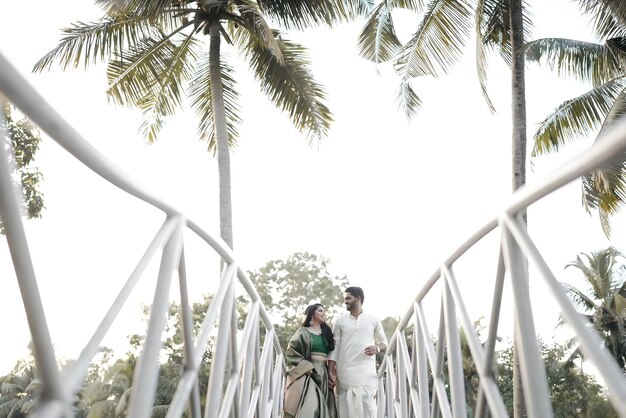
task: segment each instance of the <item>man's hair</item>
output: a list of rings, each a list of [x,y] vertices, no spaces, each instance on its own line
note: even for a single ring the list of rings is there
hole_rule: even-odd
[[[361,302],[363,305],[364,301],[364,293],[362,288],[354,286],[349,286],[351,287],[346,288],[344,292],[345,293],[349,293],[356,298],[359,297],[361,298]]]

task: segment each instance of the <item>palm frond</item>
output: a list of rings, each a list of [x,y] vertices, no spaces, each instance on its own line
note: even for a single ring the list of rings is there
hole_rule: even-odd
[[[618,211],[626,200],[626,184],[623,164],[606,164],[603,168],[592,172],[582,177],[582,188],[583,206],[589,214],[595,209],[598,213],[601,225],[606,236],[610,237],[611,232],[610,221],[610,217]]]
[[[118,54],[117,58],[109,63],[107,70],[109,85],[107,93],[111,99],[118,103],[136,106],[140,106],[146,102],[150,102],[151,93],[159,90],[160,80],[165,69],[169,68],[173,58],[184,52],[188,53],[190,43],[182,43],[188,46],[181,48],[181,43],[176,43],[171,40],[178,32],[174,32],[166,36],[162,35],[157,38],[146,38],[136,46]],[[190,40],[191,34],[184,39]]]
[[[301,30],[307,28],[322,25],[326,25],[331,26],[335,23],[348,20],[351,16],[347,15],[357,11],[361,11],[369,5],[369,0],[352,0],[343,5],[341,0],[333,1],[305,0],[259,0],[258,3],[260,8],[264,14],[284,28]]]
[[[275,54],[277,60],[282,63],[282,54],[273,30],[266,21],[256,3],[252,2],[247,2],[244,4],[239,6],[240,16],[237,22],[248,30],[248,35],[254,35],[259,43],[264,45]],[[231,33],[236,35],[242,31],[236,31],[231,25]]]
[[[615,79],[593,89],[573,99],[566,101],[560,105],[540,123],[533,137],[534,143],[532,156],[540,155],[559,150],[560,146],[581,136],[588,135],[599,126],[603,119],[607,115],[616,99],[625,86],[624,79]]]
[[[209,53],[204,53],[198,60],[196,64],[196,71],[190,84],[189,95],[192,102],[192,106],[200,117],[198,129],[199,138],[204,141],[208,141],[208,147],[209,151],[215,154],[217,148],[212,96],[211,91],[210,68]],[[232,147],[237,145],[238,132],[237,127],[241,122],[239,114],[238,98],[239,96],[235,88],[235,84],[234,69],[222,60],[220,64],[221,72],[221,79],[223,91],[226,116],[229,145]]]
[[[338,14],[346,21],[351,21],[357,18],[369,16],[375,6],[375,0],[335,0],[336,6],[338,10]],[[422,1],[420,0],[398,0],[399,4],[401,2],[407,5],[416,1]]]
[[[160,16],[165,12],[170,12],[182,9],[186,3],[178,0],[107,0],[103,0],[106,2],[113,3],[113,7],[108,9],[112,12],[119,12],[123,13],[129,11],[136,13],[139,16],[155,18]]]
[[[400,85],[396,100],[399,108],[403,110],[407,119],[408,120],[412,119],[420,108],[421,108],[422,102],[415,92],[412,88],[411,84],[409,79],[403,78]]]
[[[482,12],[476,16],[479,21],[477,25],[477,29],[481,34],[484,45],[497,51],[500,56],[509,67],[512,65],[511,36],[510,13],[510,6],[508,1],[494,0],[484,0],[481,6]],[[529,4],[525,1],[523,1],[522,15],[524,31],[523,38],[525,44],[530,39],[533,27]]]
[[[319,140],[327,134],[332,120],[332,114],[324,102],[326,94],[322,86],[315,81],[308,67],[310,63],[304,47],[281,36],[279,42],[284,60],[282,66],[277,60],[270,50],[261,45],[252,37],[248,37],[243,34],[238,37],[239,41],[238,46],[254,73],[256,79],[260,82],[262,90],[278,108],[287,113],[297,129],[307,134],[308,141]]]
[[[470,21],[471,14],[468,5],[464,1],[442,0],[434,0],[430,4],[417,30],[411,39],[405,46],[395,64],[398,72],[405,78],[409,78],[427,75],[439,76],[448,72],[461,58],[462,50],[469,35]]]
[[[107,59],[115,50],[121,51],[123,47],[131,47],[140,43],[143,39],[158,35],[158,31],[148,18],[140,18],[131,13],[113,18],[106,18],[99,22],[90,23],[76,22],[71,27],[63,29],[64,36],[58,45],[38,61],[33,68],[33,72],[40,72],[51,67],[54,62],[58,61],[62,70],[66,70],[69,66],[76,68],[82,63],[86,69],[91,64]]]
[[[526,43],[526,55],[527,59],[538,63],[545,62],[548,67],[556,71],[559,76],[567,76],[584,81],[591,81],[594,87],[624,74],[624,65],[626,54],[610,43],[603,45],[589,42],[560,38],[545,38]]]
[[[386,0],[391,2],[392,6],[405,9],[410,10],[416,13],[421,14],[425,6],[425,0]]]
[[[583,292],[567,283],[562,282],[561,284],[575,307],[582,308],[586,311],[596,310],[599,306]]]
[[[618,36],[626,36],[626,15],[624,11],[624,2],[620,0],[614,0],[592,1],[579,0],[581,11],[585,14],[591,15],[593,27],[598,35],[602,38],[610,38]]]
[[[487,60],[487,52],[485,46],[485,41],[481,27],[481,20],[485,13],[485,2],[490,0],[478,0],[475,14],[476,24],[475,23],[476,31],[476,65],[479,82],[483,96],[491,113],[495,113],[495,108],[489,96],[487,89],[487,69],[488,65]]]
[[[401,49],[402,45],[396,35],[391,13],[394,8],[386,2],[382,2],[376,8],[367,21],[360,34],[358,40],[358,47],[360,55],[366,59],[378,63],[387,61],[393,59]]]
[[[609,111],[602,124],[595,141],[600,141],[604,138],[606,133],[615,125],[617,121],[621,120],[626,114],[626,89],[622,89],[622,90],[614,101]],[[624,161],[624,156],[620,155],[618,160],[612,160],[613,163],[620,163]],[[623,79],[626,80],[626,77]],[[623,83],[626,84],[626,81]]]
[[[193,66],[198,54],[195,50],[196,43],[190,34],[179,44],[175,46],[167,60],[163,61],[157,61],[153,63],[153,71],[156,76],[157,83],[148,93],[144,101],[140,104],[144,114],[144,121],[139,129],[142,134],[149,142],[153,143],[164,122],[164,117],[174,114],[176,109],[181,105],[183,93],[183,84],[191,77]]]
[[[127,0],[95,0],[95,4],[103,8],[106,12],[108,14],[114,13],[122,9],[126,6]]]

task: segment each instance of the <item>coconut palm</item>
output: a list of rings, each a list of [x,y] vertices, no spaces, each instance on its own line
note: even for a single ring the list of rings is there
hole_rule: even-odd
[[[489,109],[495,111],[487,92],[487,53],[489,49],[498,53],[512,69],[512,187],[515,191],[526,183],[526,126],[524,58],[523,46],[524,40],[529,38],[531,25],[521,0],[431,0],[426,3],[422,0],[383,0],[374,10],[359,37],[359,47],[363,56],[376,62],[392,60],[401,78],[398,100],[408,117],[412,117],[421,105],[421,100],[411,86],[411,79],[426,75],[437,77],[445,74],[461,59],[472,25],[475,29],[477,69],[480,87]],[[398,40],[393,22],[392,12],[395,7],[405,8],[421,14],[421,18],[411,39],[404,45]],[[514,358],[515,416],[524,416],[524,405],[521,388],[521,377],[516,355]]]
[[[583,12],[592,16],[593,29],[604,43],[597,43],[559,38],[548,38],[536,40],[527,44],[527,59],[546,65],[562,76],[571,77],[591,84],[591,90],[562,103],[540,123],[533,137],[534,143],[533,155],[540,155],[558,151],[565,143],[597,133],[596,141],[626,112],[626,5],[618,0],[579,0]],[[610,236],[610,216],[618,211],[626,200],[626,176],[624,158],[619,158],[583,177],[582,182],[583,207],[590,213],[596,209],[605,235]]]
[[[567,264],[565,268],[574,267],[582,272],[585,283],[585,289],[580,289],[567,283],[561,283],[573,303],[582,310],[582,313],[602,336],[608,348],[620,366],[624,368],[626,361],[626,332],[625,328],[626,316],[626,266],[623,254],[612,246],[599,251],[594,251],[589,254],[579,253],[574,261]]]
[[[109,83],[107,94],[114,102],[139,108],[143,111],[144,120],[140,130],[150,142],[155,141],[165,119],[179,108],[186,92],[199,118],[198,135],[217,156],[220,184],[220,230],[222,238],[229,246],[233,246],[229,147],[236,144],[240,119],[234,69],[226,60],[222,40],[230,45],[247,62],[262,90],[276,106],[287,114],[298,129],[308,135],[309,141],[319,140],[327,134],[333,116],[324,102],[325,92],[312,76],[304,47],[287,39],[284,34],[270,26],[266,18],[272,19],[287,29],[302,29],[313,25],[328,24],[352,15],[359,10],[358,0],[337,3],[314,0],[282,1],[268,0],[99,0],[104,7],[104,16],[100,21],[92,23],[78,22],[63,30],[65,35],[61,42],[35,65],[34,71],[48,70],[56,61],[64,69],[109,59],[107,73]]]

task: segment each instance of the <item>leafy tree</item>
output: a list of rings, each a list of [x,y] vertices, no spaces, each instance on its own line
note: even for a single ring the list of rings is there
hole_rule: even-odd
[[[15,108],[9,103],[1,99],[0,101],[6,122],[6,126],[14,152],[14,160],[21,183],[24,196],[25,208],[25,212],[29,218],[40,218],[44,207],[43,196],[39,189],[39,184],[42,179],[42,175],[38,168],[33,166],[33,161],[38,150],[41,141],[41,137],[39,132],[35,125],[26,118],[16,119],[14,115]],[[4,226],[0,217],[0,233],[4,234]]]
[[[217,153],[220,187],[220,233],[226,243],[233,248],[229,147],[236,144],[240,119],[234,69],[227,61],[221,44],[222,40],[233,46],[253,72],[262,90],[277,107],[287,113],[297,129],[309,135],[309,140],[320,139],[326,135],[333,117],[325,104],[325,92],[309,71],[305,48],[287,39],[284,33],[269,26],[265,18],[271,18],[287,28],[302,29],[313,25],[328,24],[350,15],[350,3],[310,0],[279,2],[272,0],[129,0],[123,1],[101,0],[106,7],[102,20],[94,23],[79,22],[64,30],[65,38],[36,64],[35,71],[41,71],[57,60],[63,69],[113,57],[108,63],[109,97],[115,102],[141,109],[145,113],[141,131],[150,142],[155,141],[166,117],[173,114],[180,105],[185,90],[199,118],[198,131],[200,139],[208,141],[209,149]],[[209,35],[206,43],[202,35]]]
[[[286,348],[287,343],[296,330],[301,325],[306,307],[313,303],[321,303],[325,306],[327,314],[327,320],[330,324],[342,309],[343,297],[343,291],[348,285],[347,276],[341,277],[330,273],[329,268],[330,261],[326,258],[306,252],[292,254],[285,260],[272,260],[259,269],[248,272],[265,306],[275,320],[274,325],[282,346]]]
[[[585,417],[592,418],[612,418],[617,416],[609,401],[603,389],[592,376],[585,374],[570,360],[565,346],[554,343],[550,346],[541,342],[540,347],[542,357],[545,361],[549,392],[555,418]],[[497,363],[498,385],[509,414],[512,414],[513,399],[512,394],[512,363],[513,351],[511,345],[499,353]]]
[[[534,142],[533,155],[540,155],[559,151],[564,144],[597,132],[596,141],[626,112],[626,9],[623,2],[612,0],[578,0],[582,11],[591,16],[593,29],[602,42],[598,43],[560,38],[547,38],[535,40],[527,45],[527,59],[548,66],[560,76],[573,78],[592,85],[589,90],[578,96],[564,101],[540,123],[533,137]],[[583,207],[590,213],[596,209],[605,234],[610,237],[610,217],[625,203],[626,189],[625,159],[621,156],[603,167],[584,176],[582,180]]]
[[[626,362],[626,267],[623,254],[612,246],[599,251],[593,251],[589,254],[579,253],[574,261],[570,262],[566,267],[575,267],[582,273],[585,280],[585,289],[581,290],[567,283],[561,283],[573,303],[583,311],[583,315],[588,319],[590,323],[603,337],[607,347],[620,366],[624,369]]]
[[[34,400],[42,387],[42,383],[36,373],[34,359],[30,358],[31,359],[18,361],[16,365],[10,373],[0,378],[0,418],[17,418],[26,417],[34,404]]]

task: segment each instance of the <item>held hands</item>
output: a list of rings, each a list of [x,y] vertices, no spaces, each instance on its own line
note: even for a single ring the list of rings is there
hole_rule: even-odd
[[[337,379],[336,374],[329,373],[328,381],[328,385],[330,389],[334,389],[335,388],[337,383]]]
[[[327,363],[329,379],[329,388],[333,389],[334,388],[335,388],[337,384],[336,363],[336,362],[332,360],[328,360]]]

